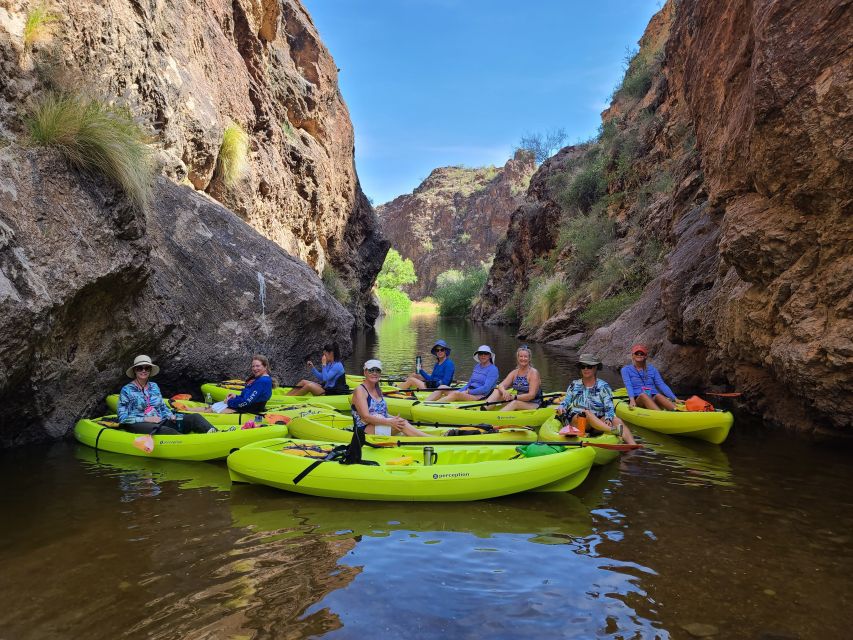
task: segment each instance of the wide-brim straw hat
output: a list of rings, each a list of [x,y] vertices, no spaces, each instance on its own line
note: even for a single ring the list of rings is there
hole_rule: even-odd
[[[137,366],[147,365],[151,367],[149,378],[156,376],[159,372],[161,368],[152,362],[149,356],[145,355],[138,355],[134,360],[133,365],[126,370],[126,376],[132,379],[136,378],[134,370]]]

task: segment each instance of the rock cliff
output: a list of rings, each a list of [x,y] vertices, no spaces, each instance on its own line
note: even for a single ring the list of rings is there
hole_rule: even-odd
[[[409,195],[403,195],[377,208],[385,234],[402,256],[413,261],[419,281],[410,287],[410,293],[418,299],[431,294],[439,274],[450,269],[463,270],[478,266],[492,257],[496,244],[505,234],[510,215],[522,200],[535,164],[531,154],[519,152],[501,168],[477,168],[445,167],[436,169]]]
[[[628,346],[639,339],[650,345],[656,361],[679,386],[726,385],[743,392],[743,406],[770,422],[821,437],[853,436],[853,372],[853,227],[851,220],[853,114],[851,110],[853,15],[850,2],[827,0],[806,4],[735,0],[713,3],[683,0],[667,4],[652,20],[610,108],[603,115],[601,135],[585,147],[565,150],[542,167],[531,183],[531,201],[513,213],[507,240],[500,248],[475,317],[494,322],[516,315],[527,319],[520,331],[540,340],[561,340],[601,354],[609,365],[626,362]],[[519,293],[533,280],[543,278],[543,260],[560,275],[565,292],[557,306],[534,318],[526,304],[540,305],[541,296],[525,300]],[[541,234],[536,217],[559,223],[566,234]],[[601,231],[589,264],[584,253],[596,224]],[[514,274],[517,286],[507,288],[508,274]]]
[[[348,111],[338,88],[337,68],[304,7],[296,0],[177,1],[164,4],[118,0],[101,3],[56,3],[51,36],[23,51],[23,24],[30,3],[5,0],[0,6],[0,33],[4,43],[8,81],[3,93],[6,102],[19,106],[38,85],[33,83],[34,74],[21,74],[15,63],[32,66],[55,82],[114,100],[145,122],[159,148],[166,176],[211,195],[285,250],[309,264],[319,274],[332,268],[354,294],[349,308],[360,322],[371,323],[378,311],[371,302],[371,288],[388,248],[371,207],[361,191],[354,166],[354,137]],[[217,162],[225,128],[235,122],[250,136],[247,169],[236,185],[226,186]]]
[[[98,409],[106,393],[117,390],[134,355],[145,352],[163,367],[157,381],[168,391],[196,391],[198,381],[245,372],[250,354],[261,351],[270,357],[276,374],[285,382],[303,373],[303,358],[334,338],[348,351],[352,326],[376,317],[369,293],[388,246],[354,173],[352,127],[337,85],[335,65],[299,2],[175,2],[162,5],[124,1],[52,4],[49,31],[27,42],[25,27],[28,4],[2,0],[0,6],[0,353],[1,447],[66,435],[76,419]],[[101,175],[77,171],[56,150],[32,148],[23,122],[30,102],[51,88],[94,96],[122,107],[140,121],[157,153],[159,173],[149,207],[140,207]],[[249,134],[247,169],[234,185],[226,185],[219,160],[224,127],[234,121]],[[317,274],[332,270],[351,294],[348,310],[330,296]]]

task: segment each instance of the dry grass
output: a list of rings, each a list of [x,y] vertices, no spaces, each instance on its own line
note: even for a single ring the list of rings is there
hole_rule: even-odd
[[[150,201],[154,172],[152,150],[146,143],[144,133],[127,110],[110,106],[98,100],[75,94],[50,92],[44,95],[33,104],[27,119],[31,140],[38,145],[55,147],[75,166],[86,171],[100,173],[119,185],[140,210],[144,210]]]
[[[230,188],[234,187],[247,170],[248,164],[249,136],[239,124],[232,123],[225,128],[223,135],[223,139],[220,147],[218,160],[219,170],[225,185]]]
[[[50,12],[46,3],[32,8],[27,15],[23,32],[23,41],[25,50],[31,49],[32,45],[38,42],[43,42],[49,39],[52,34],[52,26],[60,20],[59,16]]]

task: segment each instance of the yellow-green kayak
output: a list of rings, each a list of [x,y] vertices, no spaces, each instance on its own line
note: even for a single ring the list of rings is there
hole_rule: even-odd
[[[338,421],[308,415],[294,418],[289,424],[289,436],[296,439],[343,443],[349,443],[353,433],[353,421],[350,416],[340,415]],[[445,439],[451,442],[465,442],[469,441],[482,442],[512,440],[535,440],[537,435],[531,427],[514,427],[497,430],[472,426],[455,429],[448,427],[437,427],[414,425],[420,430],[429,435],[431,439]],[[416,446],[421,437],[366,435],[367,441],[372,443],[403,442]],[[453,432],[460,432],[452,435],[447,434]]]
[[[587,476],[595,456],[591,448],[572,448],[550,455],[514,458],[517,454],[514,446],[435,446],[435,464],[424,465],[424,453],[420,447],[366,448],[362,450],[364,460],[376,462],[376,466],[322,461],[297,481],[298,477],[318,460],[311,456],[324,457],[337,443],[322,444],[312,441],[277,438],[246,446],[230,455],[227,462],[232,481],[261,484],[299,493],[326,497],[365,500],[400,501],[459,501],[491,498],[529,490],[549,490],[566,491],[577,487]]]
[[[720,444],[725,441],[733,424],[733,415],[727,411],[693,412],[680,409],[676,411],[657,411],[638,407],[631,409],[628,401],[617,396],[628,396],[625,388],[614,390],[614,398],[616,414],[625,422],[651,430],[669,435],[695,438],[716,444]]]
[[[543,441],[554,442],[580,442],[582,441],[594,443],[619,444],[623,441],[618,436],[607,433],[598,435],[580,438],[576,436],[563,436],[558,433],[563,426],[556,417],[552,417],[544,422],[539,429],[539,439]],[[593,448],[595,452],[595,456],[594,465],[601,465],[607,464],[617,458],[620,452],[601,448]]]
[[[140,435],[119,429],[115,416],[107,416],[102,418],[80,420],[75,424],[74,435],[78,441],[95,449],[128,455],[179,460],[211,460],[224,458],[230,453],[247,444],[274,437],[282,437],[287,435],[287,425],[272,425],[251,429],[242,429],[237,427],[231,432],[230,427],[218,426],[218,432],[203,434],[153,435],[154,446],[152,451],[146,452],[134,446],[134,441]]]
[[[446,404],[425,404],[416,404],[411,407],[412,419],[421,423],[446,424],[456,425],[461,424],[470,425],[477,424],[508,425],[532,427],[538,427],[555,415],[554,405],[541,407],[537,409],[512,411],[484,410],[477,408],[461,408],[452,403]],[[389,401],[389,413],[392,413],[391,408]]]

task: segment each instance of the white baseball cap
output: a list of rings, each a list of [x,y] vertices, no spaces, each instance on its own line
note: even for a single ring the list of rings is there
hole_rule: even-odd
[[[373,368],[377,368],[382,370],[383,368],[381,361],[377,359],[370,359],[364,363],[363,369],[366,370]]]

